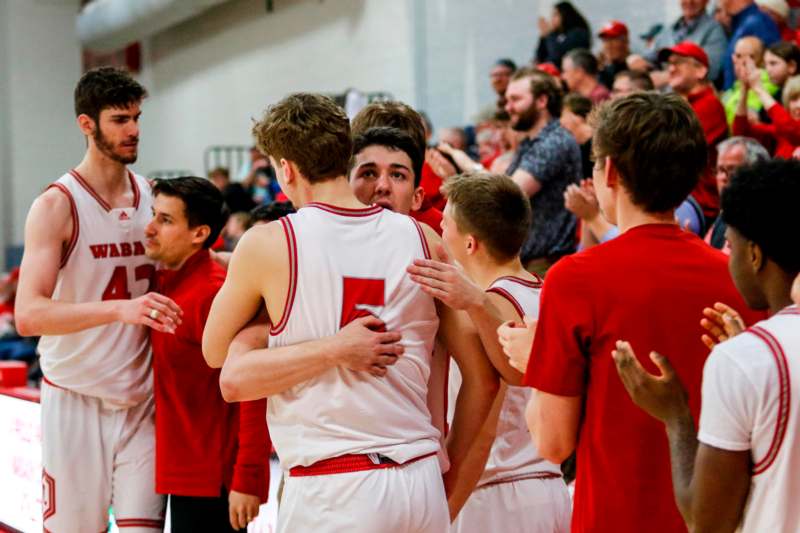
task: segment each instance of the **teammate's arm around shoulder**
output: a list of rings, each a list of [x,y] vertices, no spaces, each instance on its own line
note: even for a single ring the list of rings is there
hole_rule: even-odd
[[[16,302],[16,326],[22,336],[62,335],[76,332],[118,321],[149,326],[160,331],[172,331],[180,321],[180,309],[168,298],[151,292],[134,300],[113,300],[78,303],[61,302],[52,300],[63,258],[73,230],[73,222],[70,202],[66,194],[55,188],[50,188],[35,200],[29,212],[25,228],[25,248],[20,270],[20,277]],[[157,311],[155,319],[150,316],[153,310]]]

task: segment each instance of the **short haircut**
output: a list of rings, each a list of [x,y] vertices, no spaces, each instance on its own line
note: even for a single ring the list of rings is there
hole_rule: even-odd
[[[258,206],[250,211],[250,219],[251,225],[266,222],[271,222],[279,219],[296,211],[291,202],[274,202],[270,204]]]
[[[230,179],[230,176],[229,169],[225,167],[220,166],[212,169],[209,173],[209,178],[210,176],[219,175],[223,176],[227,179]]]
[[[562,109],[563,93],[559,81],[549,74],[533,67],[523,67],[514,72],[512,77],[512,81],[516,81],[522,79],[530,79],[531,85],[531,92],[535,100],[544,94],[548,97],[547,110],[552,117],[559,117]]]
[[[782,102],[784,107],[788,111],[791,102],[800,96],[800,74],[789,78],[784,85],[782,92]]]
[[[405,132],[410,135],[420,150],[424,152],[426,147],[426,127],[422,115],[405,103],[397,101],[372,102],[366,106],[353,118],[352,127],[352,136],[357,136],[374,127],[387,127],[396,128]]]
[[[800,48],[794,42],[780,41],[768,47],[767,50],[772,54],[779,57],[786,62],[794,62],[797,69],[800,71]]]
[[[458,175],[448,179],[444,186],[444,190],[452,209],[453,217],[460,232],[474,235],[481,243],[485,244],[491,256],[498,261],[505,261],[518,256],[529,232],[532,218],[530,202],[515,182],[509,176],[479,172]]]
[[[761,67],[763,66],[763,63],[765,48],[764,42],[758,37],[754,35],[748,35],[740,38],[736,41],[737,45],[740,42],[749,42],[754,46],[756,54],[755,60],[756,66]],[[735,44],[734,46],[734,52],[735,50]]]
[[[591,111],[593,106],[592,101],[588,98],[577,93],[569,93],[564,99],[564,107],[566,108],[574,114],[584,118],[587,118]]]
[[[211,182],[203,178],[190,176],[168,179],[156,179],[153,188],[153,196],[163,195],[181,199],[185,205],[184,210],[190,229],[206,224],[210,229],[209,237],[203,242],[203,248],[210,248],[217,239],[228,218],[229,213],[221,193]]]
[[[736,146],[742,146],[745,153],[745,159],[744,164],[751,165],[757,162],[769,160],[770,156],[765,147],[756,140],[749,137],[739,136],[733,136],[721,142],[717,145],[717,153],[721,154],[730,149]]]
[[[593,139],[594,157],[599,160],[610,158],[619,172],[621,182],[630,194],[634,204],[651,213],[660,213],[677,208],[687,197],[696,185],[708,162],[707,146],[703,131],[696,114],[684,99],[675,94],[660,94],[653,92],[640,92],[603,104],[592,113],[589,121],[595,132]]]
[[[615,79],[622,77],[628,78],[633,85],[640,91],[651,91],[655,89],[652,79],[648,73],[639,71],[625,70],[616,74]]]
[[[74,105],[76,117],[85,114],[97,123],[102,110],[109,108],[123,109],[140,102],[147,97],[147,90],[141,85],[126,71],[112,67],[99,67],[88,71],[81,77],[74,91]]]
[[[800,161],[776,159],[741,167],[732,176],[729,184],[722,193],[721,204],[723,221],[747,239],[758,245],[766,256],[792,277],[800,271],[800,248],[791,237],[791,233],[785,233],[796,226],[797,199],[800,198]]]
[[[494,62],[494,66],[501,66],[511,70],[512,72],[517,70],[517,66],[514,61],[509,58],[501,58]]]
[[[351,154],[352,144],[349,120],[343,109],[331,99],[322,95],[310,93],[296,93],[286,97],[266,110],[262,119],[254,124],[253,133],[260,151],[278,161],[282,159],[294,162],[302,174],[309,182],[315,183],[346,175]]]
[[[363,150],[371,146],[381,146],[394,151],[404,151],[411,161],[415,187],[419,185],[422,176],[422,172],[425,156],[424,151],[420,151],[414,139],[406,132],[398,128],[386,127],[373,127],[355,136],[353,148],[353,158],[351,164],[351,169],[355,163],[355,156]]]
[[[599,63],[596,57],[587,49],[580,48],[578,49],[573,49],[564,56],[570,58],[574,65],[584,71],[591,76],[597,76],[599,68]]]

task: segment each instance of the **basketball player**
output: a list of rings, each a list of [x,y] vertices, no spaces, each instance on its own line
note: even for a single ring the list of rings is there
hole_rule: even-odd
[[[42,336],[39,346],[44,377],[41,396],[42,418],[44,509],[44,530],[58,532],[106,531],[109,505],[113,505],[117,526],[128,531],[162,530],[164,519],[164,498],[155,493],[153,405],[151,359],[147,327],[170,333],[180,322],[180,309],[168,298],[148,291],[156,268],[144,254],[144,229],[151,217],[152,198],[147,181],[126,168],[137,159],[140,105],[147,91],[126,73],[109,67],[88,71],[78,82],[75,92],[76,121],[88,144],[82,162],[50,186],[32,205],[26,222],[24,251],[17,301],[17,327],[23,336]]]
[[[278,222],[251,229],[241,240],[231,260],[228,278],[213,304],[203,340],[204,356],[213,367],[225,363],[220,381],[223,394],[230,402],[269,396],[268,413],[272,440],[288,476],[279,515],[278,531],[446,531],[448,523],[447,495],[467,479],[461,467],[474,435],[486,419],[498,384],[478,340],[460,333],[463,317],[437,305],[405,275],[406,264],[436,248],[438,236],[429,228],[419,226],[409,217],[357,201],[346,178],[352,145],[349,122],[344,112],[326,97],[296,93],[269,108],[254,130],[260,149],[271,156],[283,191],[300,210]],[[458,353],[467,393],[461,396],[447,446],[452,465],[443,482],[438,461],[439,433],[433,426],[427,400],[431,353],[437,329],[452,353]],[[258,327],[245,328],[264,301],[272,325],[266,350]]]
[[[420,284],[424,290],[453,308],[466,310],[480,332],[487,352],[493,352],[504,359],[495,330],[505,320],[521,321],[524,316],[538,317],[540,279],[524,270],[519,255],[530,225],[530,204],[518,186],[507,175],[469,174],[452,177],[444,186],[448,202],[444,212],[442,237],[448,251],[459,266],[431,260],[418,260],[408,268],[412,280]],[[492,413],[474,447],[470,458],[486,467],[474,492],[456,495],[467,501],[450,530],[454,532],[520,531],[545,533],[566,532],[569,528],[571,502],[559,466],[540,458],[533,444],[525,421],[524,410],[530,396],[530,388],[503,385],[495,401]]]
[[[794,532],[800,523],[800,437],[797,401],[800,391],[800,311],[790,298],[791,283],[800,271],[800,253],[795,242],[774,230],[795,224],[795,202],[800,192],[800,162],[780,159],[739,169],[722,195],[722,216],[727,226],[726,235],[731,247],[729,266],[735,285],[751,309],[768,309],[773,316],[738,334],[726,324],[733,315],[718,316],[707,327],[718,342],[704,365],[701,415],[698,433],[687,402],[687,393],[669,360],[653,351],[650,356],[662,375],[652,375],[640,365],[629,343],[620,341],[613,355],[619,375],[633,401],[652,416],[664,423],[670,446],[674,497],[689,528],[693,531]]]

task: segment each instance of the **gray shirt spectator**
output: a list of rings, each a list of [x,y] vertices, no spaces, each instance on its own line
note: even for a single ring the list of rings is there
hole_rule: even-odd
[[[705,5],[699,15],[693,18],[687,18],[686,13],[658,34],[655,39],[653,49],[645,58],[651,63],[656,65],[658,53],[661,49],[670,47],[687,40],[695,43],[704,49],[709,59],[709,71],[708,76],[711,81],[716,81],[720,75],[722,66],[723,58],[727,45],[727,38],[721,25],[706,12]]]
[[[573,136],[559,124],[558,120],[552,120],[533,138],[526,138],[520,144],[506,173],[512,175],[519,168],[534,176],[541,185],[539,192],[531,198],[533,213],[532,230],[523,246],[521,255],[523,264],[534,259],[550,257],[555,258],[575,251],[576,219],[564,206],[564,192],[568,184],[580,182],[581,174],[581,156],[579,147]]]

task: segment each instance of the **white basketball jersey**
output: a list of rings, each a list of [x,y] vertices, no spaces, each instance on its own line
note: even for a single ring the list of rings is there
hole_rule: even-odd
[[[313,202],[281,220],[288,243],[290,256],[290,287],[283,316],[273,322],[269,339],[269,347],[286,346],[333,335],[355,318],[372,314],[381,319],[388,330],[401,332],[405,351],[384,378],[337,367],[268,399],[268,417],[271,436],[283,467],[307,466],[324,459],[350,454],[379,453],[400,463],[439,450],[439,432],[433,425],[426,400],[432,350],[439,322],[433,299],[409,279],[405,269],[414,259],[430,256],[421,228],[409,217],[374,206],[366,209],[346,209]]]
[[[526,423],[525,412],[531,393],[531,388],[518,386],[508,386],[499,417],[496,435],[483,475],[477,485],[478,487],[488,484],[506,480],[523,479],[533,474],[548,473],[561,474],[560,467],[541,458],[534,445]],[[495,280],[487,291],[502,295],[515,307],[521,319],[525,315],[538,318],[541,283],[517,277],[507,276]],[[461,382],[461,377],[456,365],[451,365],[450,405],[454,405]]]
[[[751,485],[741,527],[742,532],[790,533],[798,531],[800,518],[800,408],[800,309],[793,305],[716,347],[708,359],[704,368],[702,406],[698,439],[705,444],[729,451],[750,451],[752,458]]]
[[[51,185],[62,191],[70,200],[73,223],[73,234],[63,258],[52,300],[75,303],[137,298],[150,290],[155,276],[155,263],[144,255],[144,229],[152,217],[152,197],[149,184],[143,177],[128,173],[134,196],[134,207],[111,208],[74,169]],[[39,345],[43,375],[53,384],[75,392],[99,398],[114,406],[125,407],[136,405],[152,394],[151,356],[148,331],[145,327],[117,322],[70,334],[42,336]]]

